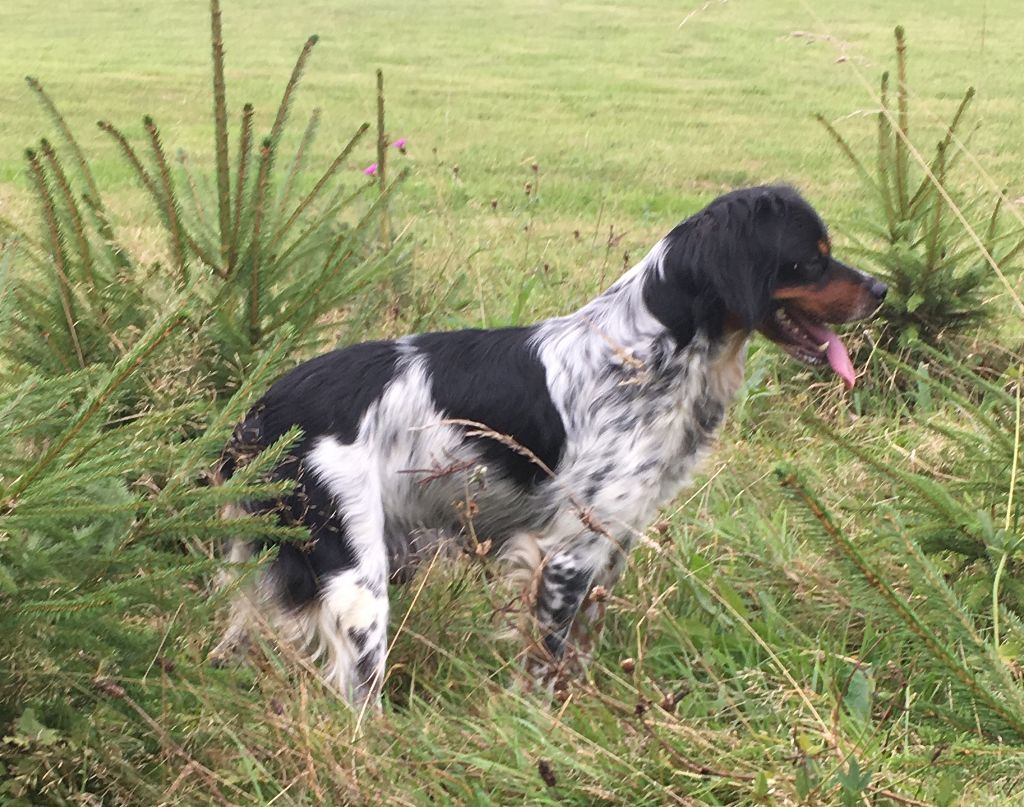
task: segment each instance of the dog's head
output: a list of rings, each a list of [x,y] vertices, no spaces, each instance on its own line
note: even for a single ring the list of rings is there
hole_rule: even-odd
[[[794,189],[784,186],[767,186],[736,191],[721,197],[681,225],[670,236],[666,271],[676,273],[691,289],[691,293],[719,311],[723,330],[759,331],[795,358],[810,365],[828,364],[852,388],[855,374],[845,346],[826,323],[844,323],[870,316],[879,307],[887,290],[886,284],[833,258],[828,231],[818,214]]]

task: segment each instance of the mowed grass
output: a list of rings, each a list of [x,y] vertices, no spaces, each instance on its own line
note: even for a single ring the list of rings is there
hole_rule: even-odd
[[[717,193],[744,184],[789,180],[805,190],[836,220],[861,208],[863,193],[812,114],[837,120],[855,143],[870,143],[873,130],[862,117],[874,104],[863,80],[873,85],[892,61],[892,27],[904,23],[911,39],[911,89],[923,114],[917,123],[922,144],[935,140],[966,85],[978,86],[980,130],[971,148],[999,184],[1013,184],[1022,141],[1017,102],[1021,85],[1017,59],[1024,26],[1013,2],[913,3],[897,10],[889,2],[676,3],[418,2],[279,4],[258,0],[224,12],[233,111],[251,100],[268,126],[298,48],[311,32],[321,36],[296,114],[323,107],[322,153],[339,148],[359,122],[375,120],[374,67],[386,71],[390,133],[410,139],[410,160],[420,169],[404,199],[418,235],[443,252],[454,236],[469,247],[498,250],[517,224],[534,162],[541,171],[539,228],[551,239],[615,227],[635,251]],[[154,114],[169,145],[211,157],[208,21],[204,2],[152,3],[86,2],[58,13],[16,0],[0,10],[5,46],[0,56],[0,182],[25,185],[22,153],[48,126],[21,79],[27,73],[41,78],[98,161],[100,175],[116,185],[130,181],[112,143],[93,126],[100,117],[139,134],[142,113]],[[360,168],[375,159],[369,140],[352,164]]]
[[[806,513],[781,491],[771,471],[780,460],[796,460],[852,532],[890,492],[834,445],[798,422],[798,412],[815,411],[860,445],[907,444],[921,438],[877,398],[857,403],[821,374],[789,371],[773,350],[757,347],[749,359],[749,380],[705,474],[647,535],[612,600],[604,641],[591,672],[554,708],[509,687],[516,645],[494,638],[510,594],[489,583],[486,563],[431,568],[394,596],[394,641],[383,717],[356,720],[292,658],[264,644],[240,670],[211,671],[202,664],[215,634],[211,604],[185,590],[183,611],[160,616],[161,652],[176,664],[121,679],[134,701],[159,704],[147,721],[113,701],[97,728],[102,751],[38,775],[96,790],[108,803],[375,804],[1011,803],[1024,786],[1024,754],[994,728],[913,706],[953,689]],[[408,138],[410,181],[393,208],[394,223],[416,247],[410,307],[369,337],[417,325],[448,326],[524,321],[573,308],[596,292],[680,219],[725,189],[762,182],[793,181],[835,225],[837,243],[868,207],[864,190],[812,114],[820,111],[862,148],[874,142],[872,89],[892,59],[892,28],[903,23],[910,38],[910,85],[921,144],[934,142],[968,84],[978,88],[971,152],[983,168],[965,167],[968,184],[1022,196],[1019,50],[1024,28],[1016,3],[744,2],[602,4],[537,2],[275,3],[259,1],[224,8],[231,109],[252,100],[266,129],[305,36],[321,35],[294,114],[322,107],[321,158],[342,147],[359,122],[375,119],[374,67],[386,71],[389,133]],[[141,114],[154,114],[168,146],[186,148],[199,164],[211,162],[208,16],[205,3],[82,2],[59,12],[16,0],[0,6],[0,110],[0,214],[23,220],[31,206],[21,152],[51,128],[20,77],[39,76],[94,159],[98,177],[145,248],[146,220],[128,172],[94,122],[103,117],[141,137]],[[351,160],[351,182],[375,157],[368,140]],[[447,297],[435,294],[460,275],[465,281]],[[901,585],[905,570],[885,569]]]

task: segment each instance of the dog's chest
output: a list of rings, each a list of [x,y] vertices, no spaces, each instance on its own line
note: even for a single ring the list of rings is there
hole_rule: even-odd
[[[744,341],[737,341],[712,352],[705,348],[684,351],[654,372],[642,366],[614,374],[590,391],[589,416],[578,421],[559,471],[559,486],[601,516],[640,528],[653,518],[658,507],[678,494],[689,482],[712,443],[729,404],[743,379]]]

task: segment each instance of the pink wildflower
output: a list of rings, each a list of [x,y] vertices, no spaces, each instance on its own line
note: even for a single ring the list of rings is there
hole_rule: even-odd
[[[364,175],[371,176],[376,176],[378,168],[377,163],[373,163],[365,168],[363,171]]]
[[[396,140],[392,145],[402,154],[406,154],[406,147],[407,141],[404,137]]]

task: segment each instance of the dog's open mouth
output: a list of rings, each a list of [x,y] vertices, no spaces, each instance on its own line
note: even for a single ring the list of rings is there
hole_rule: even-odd
[[[836,374],[840,376],[849,389],[855,385],[855,371],[847,350],[838,336],[821,321],[800,310],[793,304],[776,306],[761,330],[767,337],[778,344],[793,357],[808,365],[821,365],[827,362]]]

